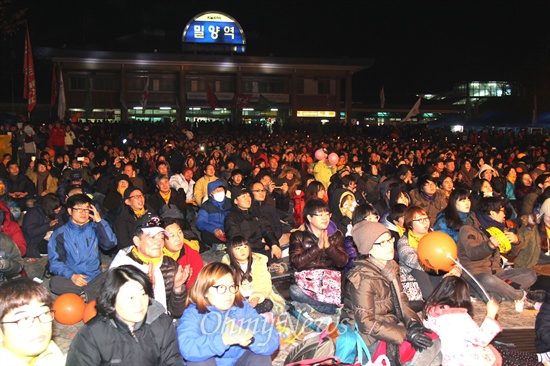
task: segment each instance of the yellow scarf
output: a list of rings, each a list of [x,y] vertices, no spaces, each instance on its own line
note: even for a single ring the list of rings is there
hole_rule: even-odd
[[[148,265],[150,261],[151,262],[152,262],[155,267],[161,262],[163,256],[162,255],[157,258],[151,258],[145,257],[141,254],[138,251],[136,247],[135,246],[132,250],[132,254],[139,259],[145,264]]]
[[[409,231],[408,234],[408,239],[409,245],[413,248],[417,249],[418,247],[419,242],[421,239],[425,234],[419,236],[412,233],[412,231]]]
[[[144,214],[145,216],[146,211],[145,207],[141,209],[136,211],[137,210],[133,210],[133,211],[137,218],[139,218],[143,216]]]
[[[405,228],[400,226],[401,225],[396,225],[396,227],[398,231],[399,238],[401,238],[405,232],[406,230]]]
[[[160,196],[164,199],[165,203],[168,204],[171,194],[171,192],[170,190],[167,194],[163,194],[163,193],[159,191]]]
[[[169,251],[165,246],[163,249],[163,255],[166,256],[167,256],[175,260],[176,261],[178,260],[181,250],[177,251],[178,252],[173,252]]]
[[[116,191],[120,193],[122,197],[124,197],[124,193],[126,189],[127,188],[123,188],[119,187],[116,189],[118,190]]]

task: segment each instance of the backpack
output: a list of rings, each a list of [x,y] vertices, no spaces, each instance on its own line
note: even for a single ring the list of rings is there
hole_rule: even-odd
[[[323,336],[319,334],[305,340],[289,353],[285,360],[284,365],[286,365],[305,360],[317,359],[335,355],[335,345],[332,339],[327,336]]]

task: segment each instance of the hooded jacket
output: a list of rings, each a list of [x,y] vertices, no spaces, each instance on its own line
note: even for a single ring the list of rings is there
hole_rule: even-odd
[[[12,220],[10,211],[8,207],[3,203],[5,202],[0,201],[0,210],[2,211],[4,219],[0,231],[5,234],[6,234],[12,238],[20,251],[23,258],[26,254],[27,250],[27,246],[25,238],[23,233],[20,227],[17,223]]]
[[[207,231],[214,234],[214,230],[218,228],[224,231],[224,222],[232,207],[230,200],[226,196],[222,202],[218,202],[211,198],[210,195],[212,191],[219,187],[224,187],[222,182],[220,180],[216,180],[208,184],[208,200],[204,202],[199,210],[196,222],[196,226],[199,231]]]

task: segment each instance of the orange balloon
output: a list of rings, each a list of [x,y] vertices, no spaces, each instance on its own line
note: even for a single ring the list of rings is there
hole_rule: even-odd
[[[83,322],[86,323],[91,319],[96,316],[97,312],[95,307],[96,305],[96,300],[94,300],[86,304],[86,305],[83,312]]]
[[[447,272],[451,270],[456,263],[448,257],[449,253],[452,258],[456,260],[458,252],[456,244],[452,237],[445,233],[437,231],[433,231],[426,234],[419,242],[417,252],[419,262],[428,268],[437,271],[441,270]]]
[[[75,294],[70,293],[66,293],[61,295],[54,301],[52,309],[56,312],[54,316],[55,320],[62,324],[68,325],[72,325],[82,320],[84,310],[86,305],[83,299],[79,296]]]

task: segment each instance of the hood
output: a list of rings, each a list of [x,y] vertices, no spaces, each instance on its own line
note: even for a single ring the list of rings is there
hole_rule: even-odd
[[[0,201],[0,209],[3,213],[4,219],[1,223],[0,221],[0,228],[3,226],[8,226],[7,224],[12,221],[11,218],[11,214],[9,209],[5,204],[4,202]]]
[[[218,179],[209,183],[208,182],[208,186],[207,190],[208,194],[209,197],[212,192],[212,191],[219,187],[223,187],[225,191],[225,187],[221,180]]]

